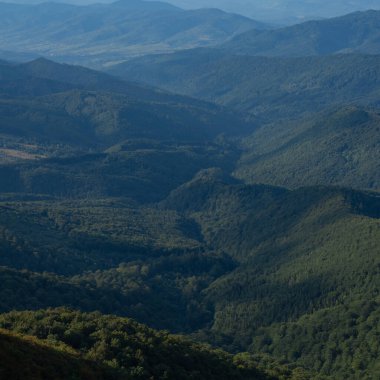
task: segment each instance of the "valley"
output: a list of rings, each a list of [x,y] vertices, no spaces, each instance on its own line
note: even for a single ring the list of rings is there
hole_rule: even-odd
[[[138,1],[84,6],[48,3],[39,5],[2,4],[0,50],[7,52],[0,63],[0,333],[0,379],[124,379],[371,380],[379,377],[380,235],[380,82],[378,40],[378,11],[368,11],[278,28],[241,16],[210,9],[186,11],[167,3]]]

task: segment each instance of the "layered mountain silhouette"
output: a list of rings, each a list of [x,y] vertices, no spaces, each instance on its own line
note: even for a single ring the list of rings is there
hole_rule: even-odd
[[[294,57],[301,56],[323,55],[345,53],[354,53],[379,54],[380,22],[380,11],[370,10],[371,11],[357,12],[344,16],[325,20],[311,21],[285,28],[278,29],[271,31],[249,31],[241,34],[222,46],[229,52],[239,54],[266,56],[290,56]]]
[[[379,378],[380,170],[380,62],[377,54],[378,12],[366,12],[274,30],[257,30],[266,27],[246,18],[213,10],[184,11],[166,3],[134,1],[84,7],[50,3],[33,6],[0,4],[0,47],[5,52],[0,64],[0,307],[0,378],[145,379],[353,380]],[[44,58],[25,59],[41,52],[66,60],[107,67],[107,73]],[[170,52],[131,59],[134,55]]]
[[[298,117],[303,114],[322,110],[329,106],[351,103],[367,105],[377,105],[379,93],[379,56],[345,54],[319,57],[306,57],[294,58],[238,56],[213,49],[197,49],[172,54],[144,57],[115,66],[109,71],[126,79],[130,78],[175,92],[192,96],[215,102],[251,114],[255,117],[274,120]]]
[[[101,4],[82,6],[54,3],[47,3],[35,5],[0,4],[0,50],[26,52],[58,58],[63,61],[84,63],[97,66],[149,53],[164,52],[193,47],[215,45],[228,40],[233,36],[253,28],[262,29],[265,25],[239,15],[228,14],[216,9],[205,9],[186,11],[165,3],[123,0],[110,4]]]
[[[67,143],[82,146],[101,146],[105,148],[129,138],[156,138],[160,140],[192,141],[212,138],[229,130],[240,133],[251,128],[248,123],[229,111],[208,103],[125,82],[105,74],[81,67],[59,64],[43,59],[39,59],[25,64],[13,64],[3,63],[0,68],[1,91],[2,95],[1,106],[3,110],[0,125],[1,132],[10,136],[26,137],[53,142]]]

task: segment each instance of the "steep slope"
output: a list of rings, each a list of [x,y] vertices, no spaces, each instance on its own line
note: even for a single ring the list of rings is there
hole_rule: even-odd
[[[353,13],[345,16],[326,20],[308,22],[285,28],[269,31],[260,32],[256,31],[249,31],[240,35],[223,45],[223,48],[230,53],[264,56],[300,56],[323,55],[345,53],[353,53],[380,54],[379,40],[380,36],[380,11],[375,11],[370,11]]]
[[[254,353],[265,351],[269,354],[292,361],[335,379],[374,376],[379,353],[374,345],[373,355],[365,360],[365,369],[356,368],[356,357],[345,355],[347,342],[351,348],[360,346],[366,323],[360,322],[360,335],[353,329],[344,330],[344,339],[336,342],[335,354],[329,359],[330,351],[318,348],[323,335],[310,341],[305,352],[297,348],[308,333],[287,336],[290,345],[283,346],[278,336],[278,326],[291,329],[295,322],[302,324],[309,314],[323,329],[323,333],[333,337],[342,335],[337,324],[324,324],[323,310],[333,315],[338,310],[340,320],[348,319],[358,303],[365,299],[376,304],[379,285],[380,200],[378,194],[337,188],[319,187],[302,188],[293,191],[263,185],[247,186],[226,176],[220,169],[211,169],[201,172],[191,181],[181,186],[156,207],[131,207],[130,201],[121,199],[65,202],[5,199],[2,205],[1,237],[2,265],[15,266],[17,270],[2,269],[3,288],[0,297],[2,310],[20,309],[24,303],[30,308],[63,305],[89,310],[97,309],[122,315],[127,315],[161,328],[195,333],[197,338],[236,351],[249,349]],[[18,304],[8,298],[15,283],[19,284]],[[60,273],[67,277],[41,273],[19,272],[20,268]],[[37,287],[42,287],[32,298],[28,296]],[[369,320],[370,327],[378,322]]]
[[[34,5],[26,5],[0,4],[0,49],[5,50],[26,52],[59,58],[61,61],[83,63],[87,65],[100,66],[109,62],[150,53],[166,52],[181,49],[220,44],[238,34],[253,28],[261,28],[265,26],[242,16],[225,13],[215,9],[186,11],[165,3],[139,1],[120,1],[110,4],[95,4],[83,6],[49,3]]]
[[[127,79],[131,78],[176,92],[209,100],[246,112],[250,112],[255,117],[266,121],[298,117],[302,114],[319,111],[336,104],[378,104],[379,94],[379,56],[341,55],[322,57],[288,58],[274,58],[239,56],[230,55],[218,50],[208,49],[198,49],[179,53],[140,58],[114,67],[111,72]]]
[[[352,311],[357,309],[361,301],[363,305],[378,302],[379,275],[380,199],[377,193],[362,193],[349,190],[329,188],[304,188],[292,191],[264,186],[229,185],[206,173],[172,193],[165,204],[193,218],[199,223],[206,242],[214,248],[227,252],[240,263],[234,271],[219,278],[204,291],[205,299],[213,304],[215,309],[214,320],[211,330],[205,332],[204,339],[213,340],[233,350],[239,350],[249,347],[254,353],[262,350],[315,370],[322,375],[330,375],[335,379],[366,377],[374,376],[380,351],[378,345],[374,345],[371,358],[363,358],[366,364],[355,368],[355,355],[347,356],[348,347],[361,347],[365,334],[365,324],[369,322],[374,329],[378,328],[378,320],[365,322],[361,320],[357,330],[348,328],[344,330],[344,337],[339,323],[328,323],[324,326],[322,320],[330,320],[329,313],[340,314],[340,320],[349,319]],[[312,340],[310,330],[297,333],[310,317],[322,329],[324,333]],[[328,357],[330,350],[321,348],[323,337],[329,335],[335,344],[333,356]],[[285,344],[280,338],[285,335],[290,344]],[[310,338],[306,351],[301,347]],[[292,325],[300,317],[300,322]]]
[[[256,350],[268,353],[284,360],[296,361],[298,365],[313,369],[321,373],[335,373],[333,379],[363,379],[378,378],[380,374],[379,363],[378,359],[380,352],[377,336],[379,327],[379,300],[375,301],[364,298],[348,306],[338,306],[320,310],[310,315],[306,315],[293,322],[276,324],[268,328],[259,328],[254,335],[252,347]],[[354,330],[354,338],[351,337]]]
[[[282,124],[278,122],[271,127],[266,126],[246,140],[246,150],[241,159],[235,173],[238,177],[250,183],[265,183],[293,188],[309,185],[330,185],[347,186],[357,188],[380,189],[379,165],[380,159],[379,153],[380,139],[380,120],[379,113],[376,109],[372,110],[355,107],[348,107],[342,109],[326,112],[309,120]]]
[[[116,378],[111,371],[88,361],[79,358],[79,354],[67,346],[61,345],[59,346],[47,343],[32,337],[15,334],[5,330],[0,330],[0,376],[5,379],[11,379],[24,378],[36,380],[51,378],[59,380],[65,380],[69,378],[95,380],[115,379]]]
[[[21,336],[4,331],[0,332],[0,341],[1,373],[12,378],[19,376],[26,376],[30,379],[66,379],[70,376],[81,379],[139,379],[144,378],[167,379],[243,379],[256,380],[275,379],[255,368],[250,369],[239,367],[233,362],[233,357],[224,352],[213,350],[208,347],[193,343],[183,338],[152,330],[131,320],[102,315],[98,313],[84,314],[61,309],[36,312],[14,313],[1,316],[1,325],[6,328],[36,336],[43,340]]]

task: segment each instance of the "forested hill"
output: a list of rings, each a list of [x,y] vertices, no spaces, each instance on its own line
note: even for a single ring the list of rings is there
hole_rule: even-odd
[[[282,30],[284,52],[292,37],[298,50],[312,38],[311,49],[302,57],[264,57],[225,48],[188,48],[215,45],[253,27],[254,21],[215,10],[184,11],[166,4],[135,1],[85,7],[51,3],[32,6],[0,3],[0,47],[51,53],[65,61],[82,60],[93,65],[117,63],[133,56],[187,48],[171,54],[152,55],[117,64],[106,73],[40,58],[24,63],[14,63],[9,55],[0,65],[0,377],[35,379],[163,380],[194,379],[279,380],[372,380],[380,378],[379,312],[380,308],[380,54],[341,54],[348,46],[363,51],[377,42],[378,12],[359,13],[338,19],[313,22]],[[254,39],[277,35],[275,31],[253,31]],[[322,24],[336,36],[328,47]]]
[[[285,28],[268,31],[248,31],[237,36],[231,41],[224,44],[223,47],[228,53],[264,56],[292,56],[292,57],[346,53],[380,54],[380,49],[378,41],[380,36],[380,11],[371,10],[363,12],[357,12],[344,16],[325,20],[311,21]]]
[[[275,380],[280,378],[268,374],[256,368],[250,363],[221,351],[213,350],[207,346],[196,344],[184,338],[152,330],[131,320],[102,315],[98,313],[84,314],[63,309],[47,311],[16,313],[1,316],[0,324],[4,329],[0,331],[0,356],[1,364],[0,375],[4,378],[12,379],[23,378],[39,380],[46,379],[66,380],[72,378],[84,380],[159,379],[180,379],[189,380],[194,379],[263,380]],[[288,371],[287,379],[293,379],[292,371]],[[8,330],[29,335],[19,335]]]
[[[227,177],[217,169],[202,172],[176,190],[164,201],[157,205],[142,206],[122,198],[70,200],[64,201],[10,197],[1,201],[1,264],[13,269],[2,269],[0,273],[3,285],[0,295],[1,311],[67,306],[86,311],[96,310],[131,317],[158,328],[190,333],[197,339],[207,341],[235,352],[248,350],[255,354],[262,351],[316,372],[337,379],[353,376],[375,374],[379,348],[375,340],[372,346],[372,357],[365,357],[364,341],[374,339],[374,329],[366,330],[366,326],[375,326],[376,320],[379,258],[380,204],[378,194],[326,187],[302,188],[294,191],[263,185],[247,186]],[[332,323],[335,318],[340,321],[353,320],[358,329],[353,330],[345,323]],[[35,334],[34,319],[28,314],[29,325],[27,334]],[[285,334],[289,344],[283,347],[281,334]],[[314,324],[318,324],[318,334],[309,328]],[[356,363],[360,359],[364,370]],[[19,327],[26,326],[24,318]],[[10,315],[7,324],[15,319]],[[304,339],[308,342],[303,352]]]
[[[42,141],[46,144],[62,144],[106,149],[129,138],[187,141],[211,140],[221,133],[243,133],[253,129],[239,115],[210,103],[172,94],[123,81],[99,72],[76,66],[58,64],[42,58],[25,64],[0,64],[0,133],[17,138],[23,138],[38,144]]]
[[[378,104],[380,76],[380,56],[350,55],[339,55],[322,57],[280,58],[256,57],[231,55],[215,49],[198,49],[166,55],[144,57],[115,66],[109,71],[126,79],[133,79],[175,92],[208,100],[249,113],[256,118],[274,121],[297,118],[304,114],[321,111],[334,105],[359,104]]]
[[[235,173],[240,178],[250,183],[264,183],[294,188],[307,185],[326,185],[347,186],[359,189],[380,189],[379,165],[380,159],[379,151],[380,141],[380,121],[378,109],[369,109],[351,106],[326,111],[321,114],[296,122],[280,122],[256,130],[245,142],[246,146]]]

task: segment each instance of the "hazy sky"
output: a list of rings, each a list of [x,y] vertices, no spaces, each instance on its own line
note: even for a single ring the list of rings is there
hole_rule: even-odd
[[[226,11],[239,13],[255,19],[278,20],[306,19],[324,17],[331,17],[348,13],[358,10],[376,9],[380,9],[380,0],[167,0],[165,1],[184,8],[216,7]],[[80,4],[98,2],[112,2],[112,0],[56,0],[54,1],[68,2],[76,4]],[[16,2],[31,3],[42,2],[45,0],[2,0],[9,2]]]

